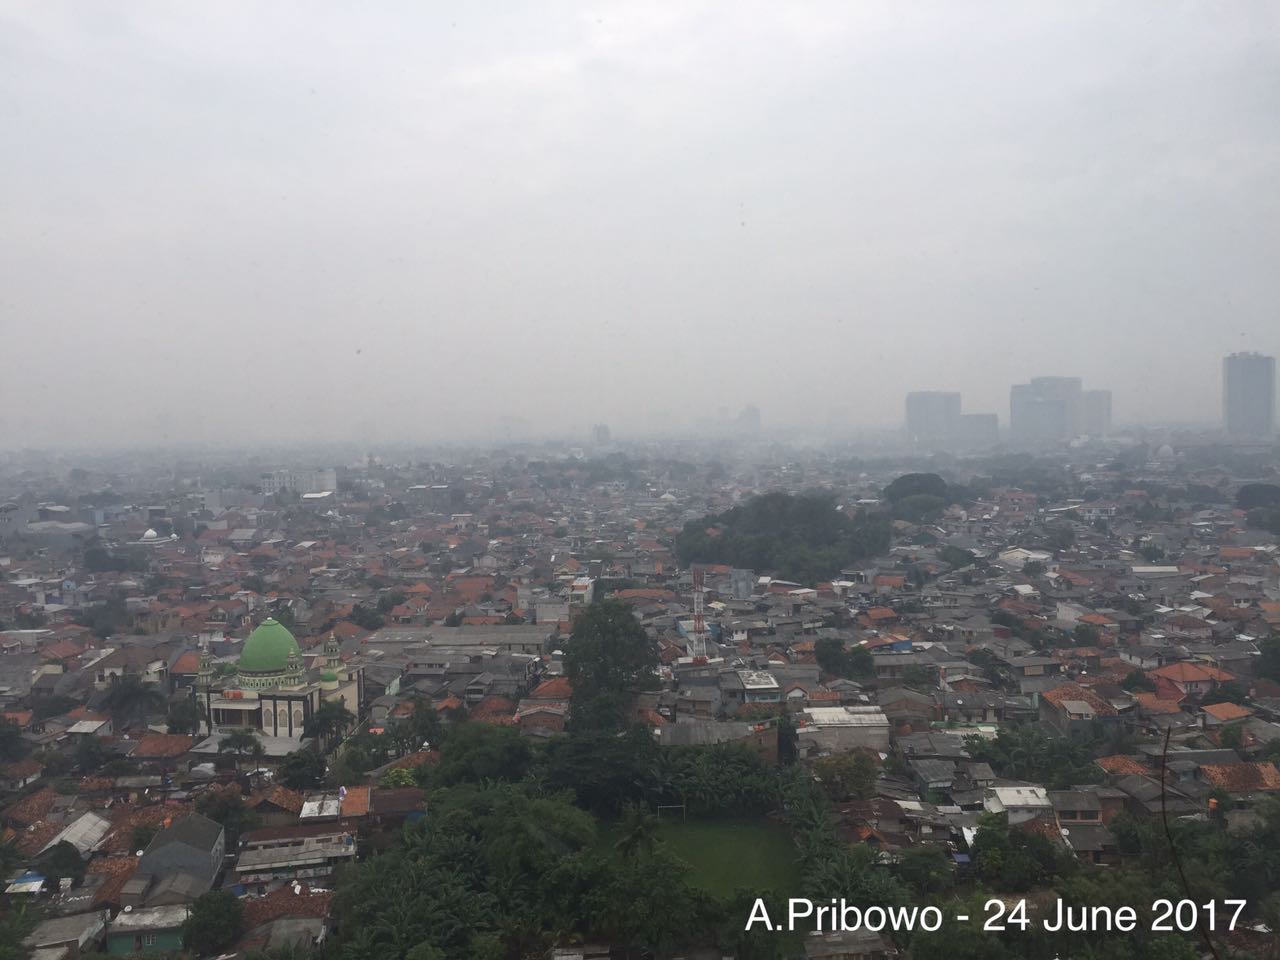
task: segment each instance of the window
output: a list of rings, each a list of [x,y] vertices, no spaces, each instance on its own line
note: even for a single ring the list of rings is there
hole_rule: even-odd
[[[157,935],[153,933],[145,934],[143,938],[143,946],[155,946],[157,942]]]

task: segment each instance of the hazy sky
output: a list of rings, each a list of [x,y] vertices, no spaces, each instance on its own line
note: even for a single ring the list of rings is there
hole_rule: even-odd
[[[603,419],[619,433],[680,425],[755,401],[767,422],[898,424],[907,389],[963,389],[966,411],[1007,413],[1008,384],[1039,374],[1077,374],[1114,390],[1116,419],[1217,419],[1221,354],[1236,349],[1280,350],[1280,8],[1274,3],[1103,2],[607,3],[34,2],[0,6],[0,343],[0,444],[194,438],[350,437],[374,423],[383,438],[487,437],[501,415],[525,416],[537,430],[564,432]]]

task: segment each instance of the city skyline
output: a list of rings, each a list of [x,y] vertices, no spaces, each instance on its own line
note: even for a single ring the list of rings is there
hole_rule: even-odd
[[[1072,6],[1071,14],[1018,4],[906,14],[895,4],[819,8],[737,7],[510,7],[498,18],[479,11],[354,11],[326,4],[272,8],[141,5],[109,11],[48,2],[3,13],[5,127],[23,147],[0,158],[6,197],[4,334],[24,360],[6,368],[0,444],[321,439],[484,439],[513,414],[547,434],[606,420],[618,436],[682,431],[703,411],[757,403],[771,425],[813,423],[813,410],[835,410],[858,430],[899,426],[904,383],[960,388],[973,409],[1004,413],[1007,387],[1032,370],[1068,370],[1112,388],[1122,421],[1216,421],[1218,356],[1241,348],[1280,353],[1274,314],[1280,283],[1268,256],[1280,243],[1280,168],[1272,91],[1280,87],[1280,36],[1271,7],[1209,12],[1153,4]]]

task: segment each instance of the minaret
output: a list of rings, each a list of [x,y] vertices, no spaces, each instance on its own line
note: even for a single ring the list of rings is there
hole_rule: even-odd
[[[285,674],[285,682],[290,685],[300,684],[303,677],[303,664],[300,652],[295,649],[289,653],[287,660]]]
[[[212,659],[207,642],[201,650],[197,679],[197,688],[203,692],[205,701],[205,719],[207,733],[211,735],[213,731],[211,707],[211,697],[214,675]]]
[[[339,644],[335,635],[331,632],[324,645],[324,651],[326,662],[321,678],[321,685],[327,700],[327,695],[337,691],[339,687],[338,671],[341,665]]]

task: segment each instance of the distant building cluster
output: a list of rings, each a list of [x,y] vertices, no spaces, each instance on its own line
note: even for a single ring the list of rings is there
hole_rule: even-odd
[[[1105,389],[1085,389],[1082,378],[1066,376],[1042,376],[1011,386],[1007,440],[1014,445],[1031,446],[1069,442],[1080,438],[1105,439],[1112,433],[1113,415],[1112,391]],[[910,447],[917,452],[962,452],[993,448],[1002,438],[996,414],[962,414],[962,395],[955,391],[913,391],[905,396],[905,434]],[[1276,435],[1276,389],[1274,357],[1254,352],[1239,352],[1222,359],[1222,424],[1228,437],[1236,441],[1267,441]]]
[[[1267,439],[1275,434],[1275,410],[1276,402],[1274,357],[1253,353],[1236,353],[1223,358],[1223,415],[1225,430],[1230,437],[1243,439]]]
[[[1010,390],[1010,437],[1013,442],[1031,443],[1065,441],[1081,436],[1100,438],[1110,433],[1112,414],[1111,392],[1107,390],[1085,390],[1079,377],[1037,377],[1024,384],[1015,384]]]
[[[906,428],[909,441],[914,448],[920,450],[975,450],[994,446],[999,440],[999,417],[993,413],[974,413],[966,414],[962,412],[962,395],[958,392],[920,391],[907,394],[906,402]]]

